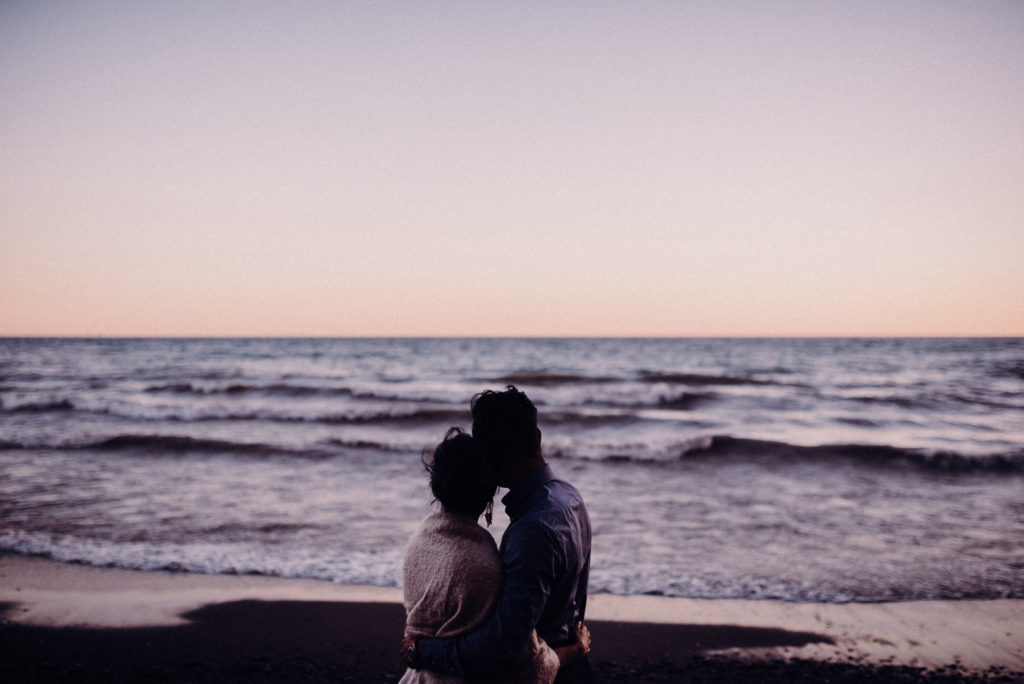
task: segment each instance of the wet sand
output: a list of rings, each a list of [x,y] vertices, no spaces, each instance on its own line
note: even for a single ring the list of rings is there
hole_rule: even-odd
[[[0,555],[0,681],[327,681],[394,682],[403,672],[396,653],[404,618],[398,590],[251,576],[218,576],[96,568],[15,555]],[[795,604],[767,601],[703,600],[595,595],[587,617],[595,639],[592,658],[600,681],[652,682],[657,681],[1024,681],[1024,600],[942,601],[865,604]]]

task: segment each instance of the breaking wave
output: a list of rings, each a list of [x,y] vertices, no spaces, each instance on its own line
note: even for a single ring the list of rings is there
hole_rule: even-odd
[[[704,442],[698,442],[681,454],[680,459],[723,458],[786,463],[817,461],[833,464],[838,457],[869,467],[884,467],[908,465],[946,473],[978,472],[1024,473],[1024,449],[983,455],[967,455],[951,451],[912,449],[886,445],[848,444],[830,444],[814,446],[801,446],[778,442],[723,436],[714,436]]]

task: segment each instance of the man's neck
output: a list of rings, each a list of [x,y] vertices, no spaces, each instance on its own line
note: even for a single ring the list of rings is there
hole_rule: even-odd
[[[538,457],[523,461],[517,464],[510,474],[508,481],[508,487],[510,490],[515,488],[529,477],[534,472],[546,466],[547,462],[542,453]]]

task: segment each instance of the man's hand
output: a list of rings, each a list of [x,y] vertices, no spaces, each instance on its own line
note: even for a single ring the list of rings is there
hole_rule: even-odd
[[[576,643],[582,648],[582,653],[584,656],[590,653],[591,647],[591,635],[588,627],[581,622],[577,622],[575,630]]]
[[[553,649],[558,658],[561,667],[571,664],[583,659],[591,651],[591,636],[588,627],[581,622],[577,622],[575,628],[575,642],[571,644],[558,647]]]
[[[406,666],[411,669],[418,669],[418,658],[416,640],[414,637],[407,636],[403,638],[401,645],[401,658]]]

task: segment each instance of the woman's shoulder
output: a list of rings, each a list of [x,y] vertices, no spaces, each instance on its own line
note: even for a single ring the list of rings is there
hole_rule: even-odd
[[[490,533],[473,519],[456,514],[441,511],[432,513],[422,520],[417,531],[426,534],[437,535],[453,539],[464,539],[471,542],[481,543],[491,546],[496,546],[493,538]]]
[[[489,532],[471,519],[443,512],[435,512],[423,519],[412,536],[406,548],[406,559],[426,556],[434,558],[433,563],[454,562],[471,562],[475,564],[500,565],[497,546]]]

